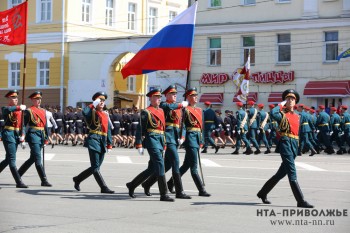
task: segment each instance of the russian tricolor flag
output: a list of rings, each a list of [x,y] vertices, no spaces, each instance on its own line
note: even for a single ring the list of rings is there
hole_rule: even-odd
[[[175,18],[165,27],[151,38],[131,60],[122,68],[121,72],[124,79],[130,75],[137,75],[149,73],[158,70],[190,70],[192,55],[192,49],[194,33],[194,29],[197,7],[197,0],[193,5],[184,11]]]

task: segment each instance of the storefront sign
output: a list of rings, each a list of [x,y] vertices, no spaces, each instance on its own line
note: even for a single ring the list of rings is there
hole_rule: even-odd
[[[229,79],[229,75],[224,73],[203,73],[201,79],[200,78],[200,83],[205,84],[222,84],[228,81]]]
[[[251,75],[251,79],[256,83],[281,83],[290,82],[294,81],[294,71],[287,72],[281,71],[278,72],[274,71],[270,71],[272,72],[262,73],[260,72],[254,73]]]

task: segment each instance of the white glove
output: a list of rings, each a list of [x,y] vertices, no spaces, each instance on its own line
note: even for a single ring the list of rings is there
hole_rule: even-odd
[[[93,101],[93,105],[96,109],[96,107],[101,101],[101,99],[99,98],[98,98]]]
[[[56,125],[55,128],[56,129],[59,127]]]
[[[110,153],[112,150],[113,149],[107,149],[107,153]]]
[[[21,144],[22,149],[25,149],[26,148],[26,144],[27,143],[23,142]]]
[[[122,128],[119,130],[123,131],[126,129]]]
[[[144,149],[142,147],[137,149],[139,154],[142,155],[144,154]]]
[[[319,130],[316,130],[316,133],[319,133]]]
[[[287,100],[283,101],[279,104],[282,106],[284,106],[285,105],[287,101],[285,101]]]
[[[182,101],[181,103],[184,108],[188,106],[188,101]]]
[[[179,146],[180,145],[182,145],[184,141],[183,139],[178,139]]]
[[[20,136],[19,139],[20,142],[24,142],[25,136]]]
[[[333,131],[332,131],[329,133],[330,137],[333,133]]]
[[[257,130],[258,135],[260,132],[260,130]]]
[[[26,110],[26,105],[20,105],[20,110],[22,110],[22,111]]]
[[[233,132],[232,130],[233,134],[237,131],[233,130]]]
[[[241,130],[238,130],[237,133],[240,134],[241,132]]]
[[[268,131],[269,134],[271,131],[271,129],[266,130]]]
[[[66,125],[66,128],[69,128],[69,125]]]

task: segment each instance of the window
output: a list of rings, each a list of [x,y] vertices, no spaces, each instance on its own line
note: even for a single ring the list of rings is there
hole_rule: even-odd
[[[148,28],[148,32],[149,34],[153,34],[156,33],[157,29],[157,20],[158,12],[157,8],[153,8],[151,7],[149,11]]]
[[[39,80],[39,85],[42,86],[48,86],[49,84],[49,61],[39,61],[38,64],[39,70],[38,68]]]
[[[113,0],[106,0],[106,8],[105,21],[105,25],[110,26],[112,26],[113,22]]]
[[[291,60],[291,35],[289,34],[278,34],[277,37],[278,55],[278,62],[290,62]]]
[[[40,20],[41,22],[50,21],[52,20],[52,0],[40,0]]]
[[[128,8],[128,29],[131,30],[136,30],[136,4],[132,3],[129,3]]]
[[[10,0],[10,4],[9,8],[11,8],[20,4],[24,1],[22,0]]]
[[[173,11],[169,11],[169,23],[171,21],[177,16],[177,12]]]
[[[335,61],[337,60],[338,52],[338,32],[325,32],[325,61]]]
[[[129,76],[127,80],[127,90],[130,92],[135,92],[135,87],[136,77],[134,76]]]
[[[243,5],[255,5],[256,4],[256,0],[243,0]]]
[[[221,64],[221,38],[210,38],[209,41],[209,65],[212,66],[220,66]]]
[[[245,64],[247,60],[250,51],[250,62],[251,64],[255,64],[255,36],[246,36],[244,37],[243,38],[243,64]]]
[[[91,22],[91,1],[93,0],[82,0],[82,22],[89,23]]]
[[[19,87],[20,85],[20,62],[13,62],[11,63],[10,64],[10,72],[9,70],[10,76],[10,87]]]
[[[220,7],[221,5],[221,0],[210,0],[210,7]]]

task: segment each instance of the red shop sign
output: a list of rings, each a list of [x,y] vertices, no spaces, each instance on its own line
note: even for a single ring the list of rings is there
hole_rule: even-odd
[[[222,84],[228,81],[229,79],[229,75],[225,73],[213,73],[215,74],[209,73],[203,73],[201,79],[200,78],[200,83],[205,84]]]
[[[294,71],[287,72],[281,71],[275,72],[277,71],[269,71],[271,72],[263,73],[259,72],[251,74],[251,79],[256,83],[282,83],[294,81]]]

